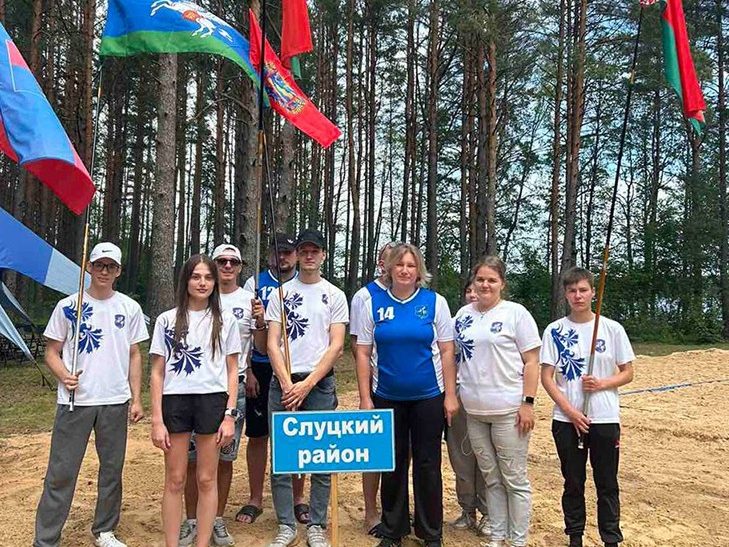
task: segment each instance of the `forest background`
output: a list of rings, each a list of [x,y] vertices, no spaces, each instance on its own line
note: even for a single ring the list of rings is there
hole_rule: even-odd
[[[469,269],[483,253],[498,253],[507,261],[510,298],[525,304],[542,327],[560,312],[559,272],[573,264],[599,271],[639,8],[638,0],[309,0],[315,51],[302,57],[300,86],[342,130],[343,137],[326,151],[267,110],[265,117],[276,226],[294,233],[307,226],[321,229],[330,245],[324,274],[350,294],[373,276],[378,247],[388,240],[412,241],[423,248],[437,288],[456,310]],[[23,54],[88,167],[91,161],[96,121],[98,144],[93,176],[98,192],[91,211],[91,241],[114,240],[123,248],[126,264],[117,288],[137,298],[151,317],[173,305],[174,278],[189,254],[209,251],[220,242],[231,241],[243,249],[245,277],[255,270],[257,110],[253,83],[237,66],[218,57],[195,54],[107,58],[102,61],[97,53],[106,13],[105,0],[0,0],[0,19]],[[645,10],[616,214],[604,313],[623,322],[634,339],[710,343],[729,336],[729,222],[726,181],[726,21],[729,8],[724,0],[685,0],[684,5],[695,63],[708,108],[704,133],[695,135],[681,115],[679,99],[664,83],[658,5]],[[83,217],[75,217],[43,187],[4,157],[0,162],[0,205],[69,257],[80,260]],[[42,325],[59,296],[7,271],[6,282]],[[260,10],[259,1],[198,0],[248,36],[246,9]],[[281,3],[270,0],[268,37],[278,49]],[[264,244],[271,227],[271,213],[264,207]],[[95,95],[101,82],[101,114],[95,119]]]

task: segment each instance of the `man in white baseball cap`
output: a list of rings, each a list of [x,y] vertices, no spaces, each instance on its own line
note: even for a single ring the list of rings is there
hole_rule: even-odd
[[[120,517],[122,490],[122,473],[126,448],[128,419],[135,424],[144,417],[141,399],[142,362],[139,343],[149,338],[141,307],[130,298],[114,290],[114,283],[121,273],[121,251],[116,245],[104,241],[93,248],[87,266],[92,281],[84,294],[78,341],[77,374],[71,374],[76,323],[77,293],[66,297],[56,305],[44,333],[46,340],[45,362],[58,380],[57,411],[53,429],[48,467],[36,515],[34,547],[58,547],[73,498],[77,478],[92,429],[95,435],[95,445],[99,461],[98,494],[92,530],[97,547],[126,547],[114,536]],[[69,410],[70,391],[74,392],[74,411]]]

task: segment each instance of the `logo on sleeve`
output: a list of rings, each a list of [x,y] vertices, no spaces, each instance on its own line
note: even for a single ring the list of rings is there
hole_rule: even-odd
[[[234,307],[232,310],[233,315],[235,316],[237,320],[239,320],[243,319],[244,315],[244,309],[239,307]]]
[[[502,331],[503,323],[501,322],[494,322],[491,324],[490,331],[493,333],[499,333]]]
[[[323,293],[322,294],[322,303],[325,303],[323,304],[328,305],[328,298],[327,294]]]
[[[421,305],[415,308],[415,312],[416,316],[420,319],[424,319],[426,318],[428,313],[427,306],[423,305]]]
[[[596,352],[600,353],[604,353],[606,350],[606,344],[604,339],[597,339],[596,342],[595,348]]]
[[[126,318],[124,315],[120,314],[116,314],[114,323],[117,328],[120,329],[124,328],[125,324],[125,320]]]

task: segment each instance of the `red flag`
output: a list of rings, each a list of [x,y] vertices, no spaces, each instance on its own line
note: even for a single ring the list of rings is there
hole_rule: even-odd
[[[327,148],[341,136],[341,131],[319,111],[309,98],[299,88],[290,72],[285,69],[267,40],[265,46],[265,60],[264,85],[272,107],[281,115],[300,130],[319,143],[322,147]],[[254,13],[249,9],[250,33],[250,59],[255,68],[260,71],[260,60],[261,30]]]
[[[281,60],[284,66],[290,69],[291,67],[290,61],[292,57],[312,51],[313,48],[307,4],[306,0],[282,0],[282,24],[281,47]]]

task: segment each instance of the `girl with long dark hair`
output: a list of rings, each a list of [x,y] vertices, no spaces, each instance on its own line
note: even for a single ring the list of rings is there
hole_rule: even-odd
[[[152,442],[165,453],[165,476],[162,511],[166,547],[177,547],[188,458],[188,448],[192,431],[196,433],[198,502],[197,511],[197,547],[206,547],[211,536],[217,505],[217,470],[220,448],[228,445],[233,438],[237,417],[236,400],[238,388],[238,355],[242,349],[235,316],[221,309],[216,264],[205,255],[194,255],[183,265],[178,282],[175,308],[162,313],[157,319],[149,353],[151,364]]]

